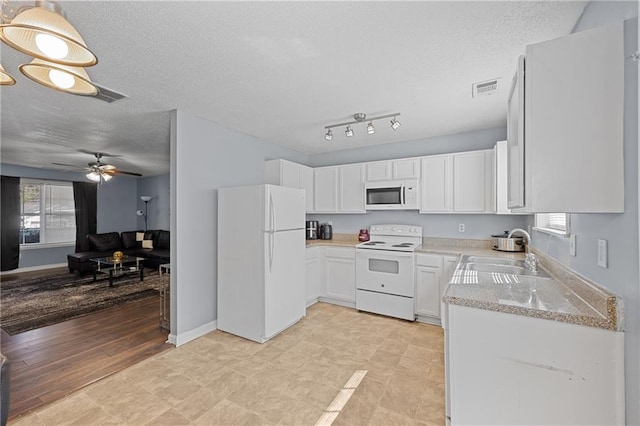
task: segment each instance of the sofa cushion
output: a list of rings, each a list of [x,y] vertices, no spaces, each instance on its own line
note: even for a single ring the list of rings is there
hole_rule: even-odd
[[[69,260],[75,260],[78,262],[87,262],[93,258],[105,257],[111,254],[97,251],[91,251],[89,252],[85,252],[69,254],[67,256]]]
[[[168,249],[153,249],[148,255],[149,260],[150,259],[159,259],[164,260],[169,263],[170,257],[170,250]]]
[[[122,241],[119,233],[115,232],[109,232],[111,233],[93,234],[89,234],[87,238],[89,239],[90,245],[92,250],[97,251],[104,251],[117,250],[122,248]]]
[[[131,248],[135,248],[137,247],[136,234],[138,231],[128,231],[126,232],[122,232],[121,235],[122,244],[122,248],[127,249]]]
[[[170,232],[168,231],[160,230],[157,234],[156,243],[155,241],[154,247],[160,249],[170,249]]]

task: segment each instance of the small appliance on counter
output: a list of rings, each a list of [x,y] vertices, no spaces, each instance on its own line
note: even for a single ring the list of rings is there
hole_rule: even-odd
[[[361,242],[366,242],[370,240],[370,237],[368,229],[360,229],[358,239]]]
[[[325,240],[331,240],[332,238],[332,225],[330,224],[324,224],[320,225],[320,239]]]
[[[317,221],[306,221],[306,240],[317,240],[319,237],[319,222]]]
[[[525,243],[523,237],[517,236],[508,237],[509,232],[505,230],[503,234],[495,234],[491,236],[492,240],[492,246],[493,250],[499,251],[512,252],[523,252],[525,249]]]

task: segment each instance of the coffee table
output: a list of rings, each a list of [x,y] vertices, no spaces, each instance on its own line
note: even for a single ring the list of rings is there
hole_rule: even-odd
[[[109,274],[109,286],[113,287],[113,278],[116,277],[126,276],[139,273],[140,275],[140,281],[143,281],[144,275],[144,268],[142,262],[145,258],[133,256],[123,256],[121,259],[117,260],[111,257],[92,258],[91,261],[95,263],[93,271],[93,281],[96,281],[97,277],[97,273]]]

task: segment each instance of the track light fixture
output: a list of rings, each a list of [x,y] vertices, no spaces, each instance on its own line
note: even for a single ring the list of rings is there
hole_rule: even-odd
[[[325,138],[327,141],[331,141],[333,138],[332,130],[330,129],[329,128],[326,134],[325,133]]]
[[[354,133],[350,126],[347,126],[346,131],[345,129],[345,134],[347,137],[351,137],[355,134]]]
[[[400,123],[396,117],[400,115],[400,112],[396,113],[373,117],[367,118],[366,114],[362,113],[357,113],[353,115],[353,121],[329,125],[323,127],[328,130],[324,138],[329,141],[333,140],[332,128],[346,126],[345,133],[345,137],[351,137],[354,135],[354,131],[351,126],[354,124],[358,124],[363,122],[368,121],[367,130],[368,134],[375,134],[375,128],[372,121],[392,117],[391,123],[391,127],[395,130],[400,127]]]

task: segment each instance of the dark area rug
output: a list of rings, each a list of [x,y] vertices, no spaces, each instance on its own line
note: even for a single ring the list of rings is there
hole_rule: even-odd
[[[2,278],[0,285],[0,328],[12,335],[54,324],[122,304],[151,297],[157,297],[159,293],[160,277],[157,271],[145,269],[144,281],[140,282],[138,274],[113,279],[113,287],[109,287],[108,275],[98,275],[96,283],[91,274],[80,276],[68,272],[25,279],[16,279]]]

